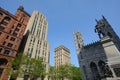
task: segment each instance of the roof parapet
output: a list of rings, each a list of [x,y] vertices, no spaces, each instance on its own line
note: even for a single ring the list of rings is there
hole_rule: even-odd
[[[97,41],[93,42],[84,46],[84,48],[91,48],[89,47],[100,45],[100,41]]]

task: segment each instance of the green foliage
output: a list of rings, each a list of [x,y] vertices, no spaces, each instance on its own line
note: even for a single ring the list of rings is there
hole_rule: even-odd
[[[18,75],[18,70],[11,70],[11,77],[12,79],[16,79]]]
[[[58,78],[58,74],[56,73],[58,73],[56,68],[52,66],[51,65],[49,71],[48,75],[50,79],[51,77],[51,80],[56,80]]]
[[[32,58],[29,63],[29,65],[30,65],[28,69],[29,73],[30,76],[36,78],[40,77],[45,76],[45,71],[44,67],[43,60],[42,58],[36,59]]]
[[[15,70],[19,69],[20,63],[21,63],[22,53],[21,53],[17,54],[17,55],[14,60],[10,61],[12,62],[12,68]]]
[[[19,53],[14,60],[10,60],[12,64],[12,69],[10,71],[11,77],[15,79],[18,75],[19,74],[24,74],[29,76],[30,77],[34,77],[36,79],[39,77],[45,76],[45,71],[44,67],[43,60],[42,58],[34,59],[36,58],[30,58],[29,55],[23,55],[23,53]]]
[[[79,67],[71,66],[72,74],[71,78],[72,76],[72,80],[82,80],[81,77],[82,79],[82,74]]]
[[[79,68],[72,65],[62,65],[57,68],[53,67],[50,67],[49,76],[51,79],[52,80],[61,79],[59,80],[64,80],[66,78],[72,80],[81,80],[82,76],[81,72]]]
[[[58,70],[57,68],[58,74],[59,79],[65,80],[63,79],[65,78],[69,78],[70,74],[70,70],[71,72],[70,67],[69,65],[62,65],[60,66],[59,66]]]
[[[11,63],[12,64],[7,66],[7,70],[8,74],[12,75],[11,76],[11,78],[16,79],[17,75],[18,77],[19,69],[18,71],[21,61],[22,53],[21,53],[17,54],[17,55],[13,60],[12,58],[8,60],[11,62]],[[9,67],[12,66],[12,68]]]

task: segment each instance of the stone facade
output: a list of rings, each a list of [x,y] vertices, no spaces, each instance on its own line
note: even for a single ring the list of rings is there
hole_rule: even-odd
[[[55,68],[59,68],[59,66],[64,65],[71,65],[70,49],[69,51],[69,49],[62,45],[60,46],[56,48],[55,47],[54,54],[54,64]],[[63,79],[66,80],[70,80],[67,78]],[[55,79],[58,80],[60,79]]]
[[[54,65],[56,68],[62,65],[70,65],[71,64],[70,51],[70,50],[62,45],[63,46],[60,46],[56,48],[55,47],[54,54]]]
[[[24,36],[21,46],[21,47],[20,51],[24,53],[25,54],[26,54],[30,55],[30,59],[31,58],[39,59],[37,58],[42,57],[43,59],[43,60],[45,67],[46,73],[48,73],[49,69],[50,49],[49,43],[47,41],[47,35],[48,27],[48,23],[45,16],[39,12],[38,11],[34,11],[33,14],[32,14],[27,26]],[[20,74],[18,78],[16,79],[19,80],[23,80],[24,74]],[[44,80],[48,80],[48,76],[46,76]]]
[[[82,36],[80,32],[76,32],[74,33],[74,37],[76,48],[77,53],[79,62],[80,68],[83,73],[83,80],[119,80],[120,78],[120,40],[116,33],[115,33],[113,29],[104,16],[102,17],[104,18],[98,21],[96,20],[97,23],[95,27],[95,32],[97,32],[100,39],[100,40],[90,44],[86,45],[84,45],[84,43],[82,39]]]
[[[17,11],[15,15],[12,14],[0,7],[0,80],[7,80],[8,76],[7,77],[7,72],[5,68],[9,65],[9,68],[11,64],[8,59],[11,59],[9,58],[13,59],[15,58],[17,53],[23,37],[24,32],[26,28],[26,26],[30,17],[30,16],[25,10],[24,12],[24,8],[21,6],[20,6]]]

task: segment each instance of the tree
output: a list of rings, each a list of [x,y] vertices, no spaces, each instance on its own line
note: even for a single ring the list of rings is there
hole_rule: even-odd
[[[36,58],[31,58],[30,62],[29,63],[29,70],[28,68],[30,77],[35,78],[33,79],[37,79],[39,76],[42,80],[44,78],[45,74],[45,72],[43,60],[42,58],[34,59]]]
[[[43,64],[43,59],[39,57],[38,59],[28,57],[30,56],[28,55],[23,55],[23,53],[19,53],[14,60],[10,60],[12,64],[12,68],[10,71],[9,69],[11,76],[12,79],[16,79],[18,75],[23,74],[27,76],[28,77],[33,78],[33,80],[36,80],[38,77],[43,78],[44,78],[45,74],[44,63]]]
[[[65,80],[63,79],[68,78],[69,78],[70,74],[71,69],[70,71],[70,65],[62,65],[60,66],[59,66],[57,70],[59,79]]]
[[[71,72],[72,70],[71,79],[74,80],[82,80],[82,74],[79,67],[71,66]]]
[[[81,80],[82,78],[82,74],[79,68],[72,65],[62,65],[57,68],[53,67],[50,67],[49,75],[51,79],[52,80],[57,80],[55,79],[64,80],[66,78],[70,80]]]
[[[11,65],[9,65],[7,70],[11,77],[11,80],[16,80],[17,77],[19,72],[19,69],[21,61],[22,53],[21,53],[17,54],[17,56],[13,59],[9,59],[9,60],[11,63]],[[9,66],[12,66],[10,69]]]
[[[54,66],[50,66],[49,72],[48,75],[51,80],[56,80],[56,76],[57,78],[56,73],[56,68],[55,70]]]

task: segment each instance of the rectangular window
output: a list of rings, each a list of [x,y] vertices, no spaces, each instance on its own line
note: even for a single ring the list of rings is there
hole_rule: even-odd
[[[18,23],[17,27],[21,27],[21,24]]]
[[[12,30],[10,30],[9,32],[11,35],[12,31]]]
[[[31,48],[31,52],[29,53],[33,53],[33,48]]]
[[[1,31],[5,29],[4,27],[0,26],[0,29]]]
[[[0,36],[2,33],[3,32],[0,32]]]
[[[7,43],[4,41],[3,44],[4,45]]]
[[[4,14],[0,13],[0,17]]]
[[[5,50],[4,53],[4,54],[8,55],[10,51],[9,50]]]
[[[11,54],[12,57],[14,55],[14,51],[12,51]]]
[[[1,24],[5,25],[6,27],[8,23],[4,21],[2,21]]]
[[[15,45],[14,48],[15,49],[18,47]]]
[[[13,33],[13,36],[17,36],[17,33]]]
[[[10,37],[8,36],[5,38],[8,39]]]
[[[27,52],[31,51],[30,50],[30,49],[29,47]]]
[[[15,31],[19,31],[18,27],[17,29],[16,27]]]
[[[0,68],[0,76],[1,76],[3,72],[3,68]]]
[[[12,36],[10,40],[12,41],[15,41],[15,38],[13,37]]]
[[[10,43],[9,42],[7,46],[10,47],[12,47],[14,45]]]
[[[35,38],[33,38],[33,42],[35,42]]]
[[[0,48],[0,53],[2,50],[2,48]]]
[[[18,40],[15,42],[19,43],[21,41]]]

